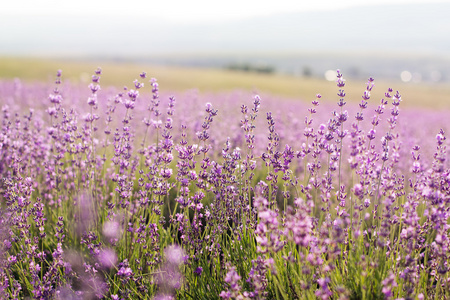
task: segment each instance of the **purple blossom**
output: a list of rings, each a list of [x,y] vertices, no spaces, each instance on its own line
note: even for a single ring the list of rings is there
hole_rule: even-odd
[[[337,107],[318,94],[310,104],[268,97],[251,96],[248,105],[241,103],[244,91],[204,95],[192,91],[182,95],[175,111],[175,97],[162,90],[153,77],[148,87],[139,81],[147,77],[144,71],[127,89],[99,88],[101,70],[97,70],[90,84],[82,89],[63,81],[59,71],[53,87],[19,81],[0,81],[0,97],[3,102],[0,119],[0,190],[2,201],[0,212],[0,298],[73,299],[111,298],[118,299],[150,298],[163,299],[186,298],[263,299],[276,295],[301,298],[304,293],[321,299],[346,298],[363,293],[364,286],[355,282],[364,279],[365,287],[376,287],[373,297],[446,298],[450,241],[448,224],[450,174],[446,136],[448,110],[430,112],[399,107],[403,96],[389,88],[378,104],[372,104],[374,80],[369,77],[359,103],[346,100],[345,81],[341,72],[337,72]],[[369,275],[381,272],[380,268],[391,271],[383,278]],[[211,275],[205,264],[211,264],[217,272]],[[356,116],[347,127],[350,116]]]
[[[196,276],[201,276],[202,272],[203,272],[203,268],[202,267],[198,267],[194,270],[194,274],[198,275]]]
[[[118,270],[117,274],[118,276],[123,277],[131,277],[133,274],[133,272],[131,268],[127,267],[122,267]]]

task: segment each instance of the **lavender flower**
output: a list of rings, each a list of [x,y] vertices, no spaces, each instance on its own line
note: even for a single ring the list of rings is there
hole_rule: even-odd
[[[0,299],[142,299],[208,298],[241,299],[292,298],[347,299],[353,297],[439,299],[449,298],[449,225],[450,173],[447,149],[448,111],[418,111],[407,107],[400,109],[402,95],[390,89],[373,105],[374,79],[368,79],[358,104],[347,100],[346,82],[341,72],[337,72],[337,108],[318,93],[309,105],[268,96],[264,99],[241,92],[201,94],[192,91],[175,97],[166,93],[153,77],[144,85],[147,74],[142,72],[129,88],[100,87],[102,70],[96,69],[87,88],[62,81],[62,72],[58,71],[51,88],[40,83],[0,80],[0,256]],[[239,102],[248,95],[250,103]],[[266,118],[256,118],[261,112]]]

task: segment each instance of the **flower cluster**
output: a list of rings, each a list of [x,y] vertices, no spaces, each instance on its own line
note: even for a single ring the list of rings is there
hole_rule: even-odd
[[[1,118],[0,133],[0,299],[7,299],[219,299],[417,299],[450,297],[450,225],[450,168],[447,151],[448,111],[430,112],[403,107],[401,94],[390,88],[376,101],[375,80],[369,77],[359,103],[351,102],[344,91],[346,81],[339,69],[336,78],[338,104],[317,94],[310,103],[246,95],[239,92],[202,96],[191,90],[176,97],[161,92],[156,79],[142,72],[129,88],[100,87],[101,68],[95,70],[88,88],[64,82],[63,71],[58,71],[52,87],[43,88],[43,84],[0,81]],[[249,103],[240,102],[248,96]]]

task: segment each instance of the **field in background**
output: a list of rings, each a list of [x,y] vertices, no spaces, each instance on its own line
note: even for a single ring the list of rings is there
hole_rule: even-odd
[[[146,71],[149,77],[154,77],[158,79],[161,90],[175,92],[196,89],[201,93],[208,92],[219,92],[239,89],[252,91],[256,93],[278,95],[284,98],[291,98],[305,100],[312,100],[317,93],[321,93],[324,100],[333,101],[337,100],[335,84],[322,79],[290,76],[277,74],[260,74],[228,70],[150,65],[142,64],[104,62],[98,63],[87,61],[34,59],[26,58],[5,58],[0,58],[0,79],[11,79],[17,77],[26,81],[42,81],[52,82],[58,69],[63,70],[63,79],[76,83],[90,83],[90,75],[99,66],[103,68],[102,86],[132,86],[133,80],[137,78],[140,72]],[[450,86],[445,84],[420,84],[383,81],[383,78],[375,78],[376,86],[373,91],[371,101],[380,101],[388,87],[401,91],[403,101],[402,106],[412,106],[439,109],[450,108]],[[348,101],[360,101],[364,88],[365,80],[352,80],[348,80],[345,90]],[[346,69],[342,69],[345,78]]]

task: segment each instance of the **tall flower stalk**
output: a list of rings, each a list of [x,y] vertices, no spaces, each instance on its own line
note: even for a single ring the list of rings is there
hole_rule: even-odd
[[[151,79],[148,91],[144,88],[145,72],[141,73],[130,89],[99,88],[100,70],[96,70],[88,89],[62,81],[62,73],[58,72],[50,94],[38,84],[0,81],[1,116],[0,123],[0,299],[399,299],[449,299],[450,195],[450,173],[447,149],[447,115],[422,111],[418,114],[406,108],[399,109],[401,96],[390,88],[374,109],[373,117],[367,118],[374,81],[369,77],[360,102],[354,103],[344,94],[345,81],[341,72],[337,71],[338,107],[330,117],[326,114],[333,109],[319,94],[311,105],[251,95],[249,105],[241,105],[242,93],[208,95],[189,93],[171,96],[160,90],[156,79]],[[47,110],[43,115],[39,101],[30,109],[17,104],[30,103],[29,99],[41,99]],[[350,114],[356,117],[350,126],[345,125]],[[428,130],[437,127],[432,137]]]

